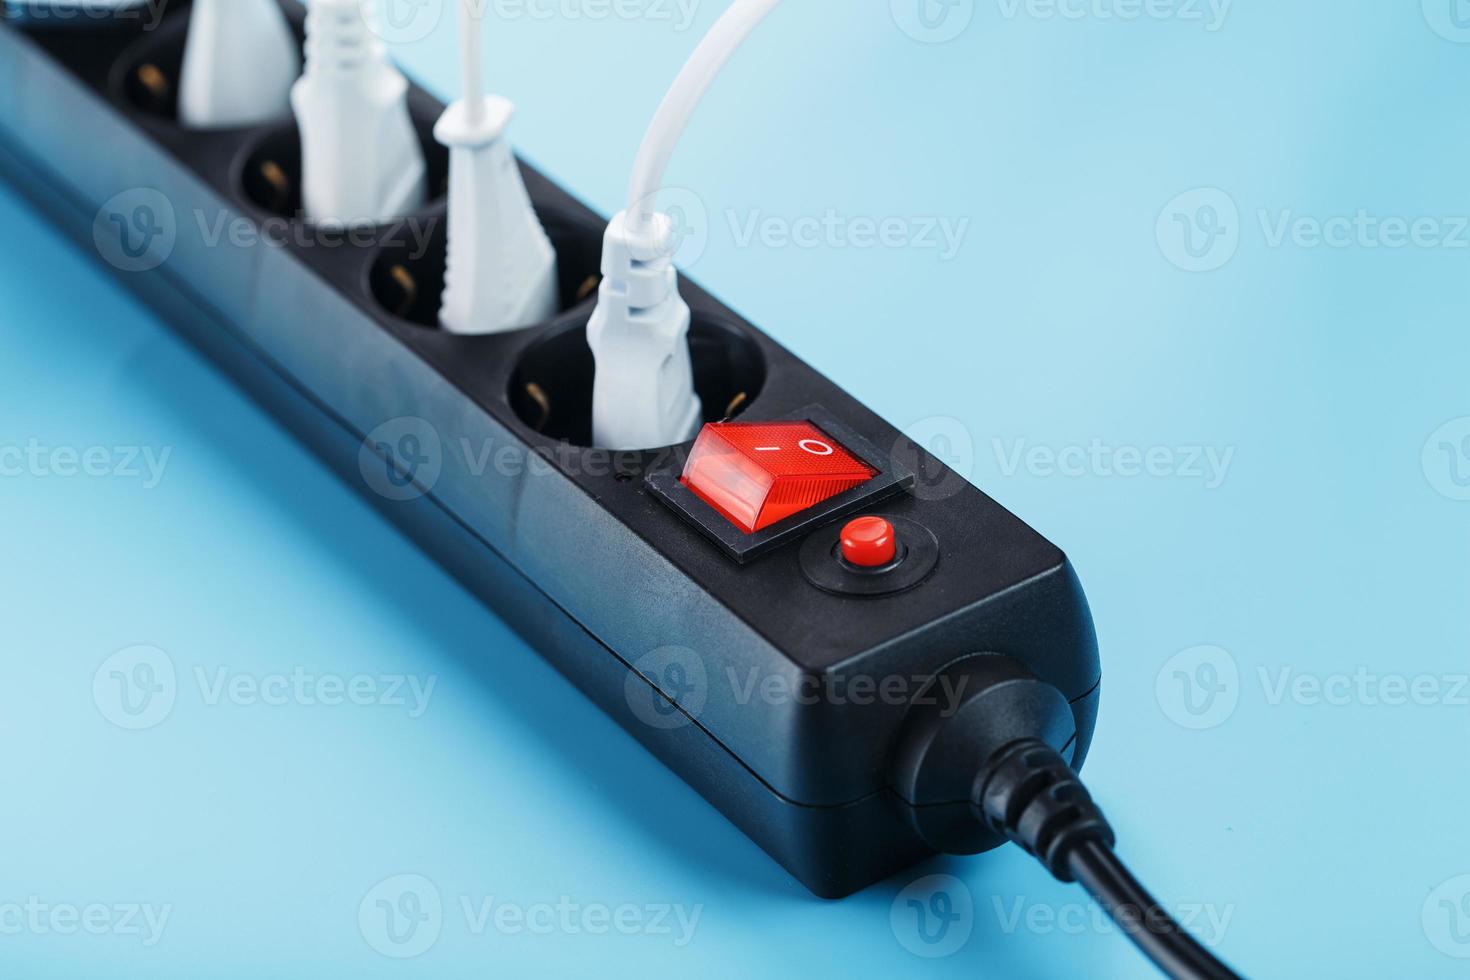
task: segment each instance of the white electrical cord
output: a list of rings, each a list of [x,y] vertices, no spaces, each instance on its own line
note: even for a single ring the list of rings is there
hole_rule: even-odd
[[[735,0],[697,47],[660,106],[640,148],[630,183],[628,208],[612,218],[605,236],[599,301],[586,330],[596,363],[593,397],[593,440],[598,447],[616,450],[641,450],[677,444],[695,437],[704,414],[695,390],[688,338],[691,311],[678,292],[678,275],[673,265],[675,238],[671,220],[657,210],[657,198],[669,161],[696,107],[740,45],[776,6],[780,0]]]
[[[479,97],[483,91],[483,76],[482,37],[480,29],[480,17],[484,6],[477,0],[463,0],[459,12],[459,24],[463,81],[463,97],[466,101],[467,122],[471,125],[478,125],[483,117],[483,102]]]
[[[672,156],[695,110],[725,65],[754,30],[781,0],[736,0],[709,31],[676,78],[660,106],[646,134],[635,161],[629,189],[628,207],[634,218],[633,229],[641,230],[656,211],[656,199]]]
[[[536,214],[505,133],[514,109],[509,100],[483,93],[481,18],[485,0],[462,0],[459,19],[464,90],[462,98],[447,108],[435,128],[435,138],[450,150],[447,259],[439,322],[446,331],[459,334],[487,334],[512,330],[550,319],[558,310],[560,297],[557,256]]]

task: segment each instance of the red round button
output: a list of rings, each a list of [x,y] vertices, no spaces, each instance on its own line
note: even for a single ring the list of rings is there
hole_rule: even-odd
[[[897,556],[897,543],[893,526],[883,518],[870,516],[855,519],[844,527],[841,534],[840,545],[842,557],[850,564],[866,568],[875,568],[890,564]]]

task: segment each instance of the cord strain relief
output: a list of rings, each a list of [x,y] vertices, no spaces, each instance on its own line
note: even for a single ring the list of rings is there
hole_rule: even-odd
[[[1115,843],[1114,831],[1078,776],[1056,750],[1040,739],[1028,738],[1010,744],[994,754],[974,784],[972,803],[988,825],[1034,855],[1061,882],[1075,881],[1069,859],[1076,848],[1085,843],[1097,843],[1111,850]]]
[[[349,0],[318,0],[308,12],[308,28],[305,47],[305,65],[308,72],[349,75],[366,70],[380,53],[379,42],[373,33],[369,18],[373,16],[371,9]]]

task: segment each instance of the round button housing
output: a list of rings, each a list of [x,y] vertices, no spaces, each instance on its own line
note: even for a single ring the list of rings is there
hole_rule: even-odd
[[[840,549],[843,559],[852,565],[863,568],[876,568],[888,565],[894,561],[898,553],[896,533],[891,523],[882,517],[868,516],[855,519],[843,527],[840,538]]]
[[[854,519],[844,524],[830,524],[810,534],[801,547],[799,558],[802,573],[811,585],[835,595],[858,598],[873,598],[897,594],[918,586],[930,577],[939,563],[940,549],[936,535],[912,519],[890,515]]]

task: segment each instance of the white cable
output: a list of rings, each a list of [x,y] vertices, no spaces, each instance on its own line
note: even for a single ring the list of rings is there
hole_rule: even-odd
[[[483,8],[479,0],[463,0],[460,7],[459,18],[463,80],[463,96],[467,104],[467,122],[471,125],[479,124],[483,115],[483,104],[479,96],[483,93],[482,38],[480,27],[480,18]]]
[[[480,13],[485,0],[462,0],[460,22],[464,96],[446,109],[435,128],[435,139],[450,149],[450,181],[448,211],[448,247],[440,323],[446,331],[461,334],[487,334],[516,329],[552,318],[559,306],[559,278],[555,251],[536,215],[505,133],[514,108],[508,100],[482,93]]]
[[[593,398],[593,436],[596,446],[616,450],[640,450],[678,444],[694,437],[702,419],[702,406],[694,388],[688,337],[690,310],[678,293],[678,275],[673,265],[675,235],[669,217],[657,211],[657,195],[673,152],[693,113],[722,68],[759,23],[775,8],[779,0],[735,0],[697,47],[660,106],[641,146],[630,183],[628,208],[614,217],[605,234],[599,300],[586,331],[596,362]]]
[[[641,230],[656,210],[656,199],[672,156],[695,110],[725,65],[753,31],[778,4],[780,0],[735,0],[709,31],[678,75],[655,115],[637,155],[630,183],[628,208],[634,217],[633,228]]]

